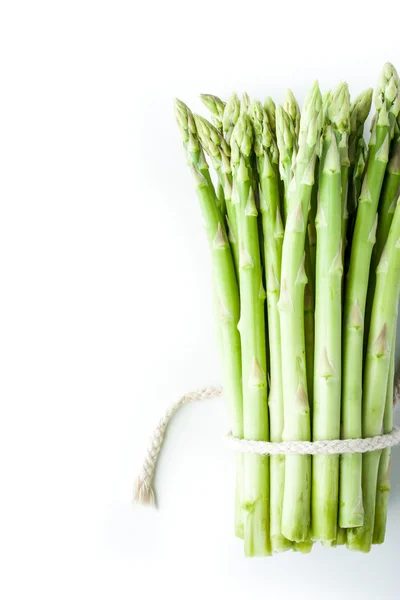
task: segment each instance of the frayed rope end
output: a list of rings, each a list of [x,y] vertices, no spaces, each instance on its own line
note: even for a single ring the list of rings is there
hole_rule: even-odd
[[[139,476],[135,481],[134,490],[134,494],[133,503],[147,506],[151,506],[156,507],[155,496],[154,492],[151,486],[148,481]]]

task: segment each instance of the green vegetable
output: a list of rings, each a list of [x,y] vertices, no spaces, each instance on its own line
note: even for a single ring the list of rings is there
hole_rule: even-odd
[[[268,118],[269,126],[273,134],[276,135],[276,107],[274,102],[271,97],[268,96],[265,100],[264,105],[264,109],[266,113]]]
[[[391,448],[383,449],[380,459],[378,474],[378,479],[376,497],[376,506],[373,536],[373,544],[381,544],[384,542],[386,529],[387,513],[390,488],[391,454]],[[393,428],[393,398],[394,386],[395,364],[395,342],[396,336],[394,333],[391,349],[390,363],[387,388],[386,396],[385,409],[383,420],[383,433],[390,433]],[[397,314],[395,320],[397,321]]]
[[[338,134],[331,126],[327,126],[324,131],[319,184],[319,206],[316,220],[317,234],[315,332],[315,360],[314,383],[313,428],[313,440],[339,439],[340,435],[341,382],[341,344],[342,298],[341,293],[343,268],[342,257],[342,213],[341,190],[341,163],[337,140]],[[335,541],[337,534],[339,466],[339,456],[334,456],[315,455],[312,462],[312,539],[323,541]]]
[[[223,191],[224,204],[226,208],[228,233],[235,263],[236,273],[238,273],[239,263],[238,232],[237,226],[236,209],[232,201],[232,172],[230,164],[230,148],[226,141],[216,128],[204,118],[198,115],[194,115],[194,118],[198,133],[199,139],[204,150],[210,158],[214,168],[217,174],[219,183]]]
[[[348,214],[348,221],[352,235],[354,227],[354,223],[361,187],[361,180],[365,164],[365,158],[364,153],[365,143],[363,138],[365,122],[370,112],[373,93],[372,87],[363,92],[355,99],[350,108],[350,132],[348,146],[349,169],[348,170],[348,200],[347,204]],[[347,237],[351,242],[351,235]]]
[[[250,110],[255,136],[255,153],[257,157],[257,166],[260,189],[259,188],[260,206],[264,239],[265,275],[266,285],[271,383],[268,402],[270,422],[270,440],[276,442],[282,441],[283,421],[283,403],[280,324],[278,304],[280,285],[283,235],[284,231],[280,211],[279,183],[278,174],[278,150],[269,123],[268,117],[259,102],[252,102]],[[289,549],[293,544],[282,535],[282,505],[284,484],[285,462],[284,456],[270,456],[270,523],[271,545],[273,552],[281,552]]]
[[[279,105],[276,109],[276,135],[279,152],[279,168],[280,176],[283,182],[284,191],[283,216],[284,224],[286,222],[288,211],[290,184],[292,179],[294,162],[297,151],[297,138],[295,130],[295,124],[287,112]]]
[[[300,125],[299,146],[294,175],[294,189],[289,198],[288,216],[282,250],[281,288],[279,304],[281,331],[282,365],[284,365],[283,380],[284,410],[284,440],[310,440],[310,411],[308,401],[304,335],[304,290],[307,280],[304,267],[305,240],[311,194],[314,178],[315,165],[322,122],[322,100],[317,82],[312,88],[304,104]],[[282,515],[282,534],[290,540],[298,542],[308,541],[310,523],[311,461],[309,456],[286,456],[284,499]]]
[[[223,134],[227,142],[230,143],[230,139],[233,131],[233,129],[238,120],[240,113],[240,100],[235,92],[228,101],[224,109],[222,120],[222,124]]]
[[[238,231],[239,235],[239,259],[241,311],[239,328],[241,337],[242,353],[244,427],[244,438],[254,440],[268,440],[269,434],[267,402],[266,347],[264,309],[265,293],[263,285],[257,219],[258,213],[252,181],[253,130],[251,121],[247,113],[242,113],[233,130],[231,138],[231,157],[234,186],[236,190]],[[245,468],[245,480],[243,506],[245,514],[244,530],[245,552],[247,556],[263,556],[271,553],[269,525],[269,458],[263,456],[246,454],[244,462]]]
[[[224,112],[226,103],[216,96],[208,94],[201,94],[200,96],[201,100],[206,107],[212,115],[212,119],[215,127],[220,131],[222,131],[222,125]]]

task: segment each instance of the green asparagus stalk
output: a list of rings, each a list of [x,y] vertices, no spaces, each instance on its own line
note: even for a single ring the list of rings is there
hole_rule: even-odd
[[[314,345],[315,337],[315,286],[316,264],[316,231],[315,222],[317,210],[319,182],[319,159],[317,155],[315,162],[315,178],[311,193],[310,205],[305,245],[305,266],[307,281],[305,288],[305,311],[304,315],[305,333],[306,363],[307,380],[310,411],[310,418],[312,423],[314,387],[314,355],[315,349]]]
[[[223,383],[228,403],[232,431],[235,437],[243,438],[243,411],[241,346],[238,325],[240,308],[239,303],[239,290],[236,278],[232,256],[227,236],[223,217],[217,205],[216,196],[202,148],[199,142],[193,115],[183,102],[175,100],[175,113],[194,180],[206,228],[207,236],[212,258],[214,285],[222,334],[223,358]],[[236,514],[236,521],[240,524],[242,514]],[[238,490],[242,487],[239,471]]]
[[[397,137],[392,143],[389,157],[389,161],[386,172],[378,208],[378,224],[376,234],[376,241],[372,253],[370,275],[368,290],[366,310],[366,333],[365,346],[368,339],[369,325],[376,282],[376,269],[379,263],[389,232],[400,190],[400,137]]]
[[[249,116],[244,112],[239,118],[233,130],[231,138],[231,157],[234,183],[236,189],[240,258],[240,296],[241,300],[240,329],[242,352],[243,380],[244,438],[252,440],[267,440],[269,435],[267,401],[265,320],[264,315],[265,292],[263,287],[258,234],[257,214],[254,191],[251,184],[251,163],[253,147],[253,129]],[[269,458],[264,456],[245,454],[245,484],[243,506],[245,514],[244,533],[246,556],[262,556],[271,554],[269,518]]]
[[[232,172],[230,164],[230,156],[231,152],[229,146],[221,134],[204,118],[198,115],[194,115],[195,122],[197,129],[200,142],[204,150],[210,158],[213,165],[216,171],[220,185],[223,189],[224,200],[226,208],[228,233],[234,259],[236,272],[238,275],[239,261],[238,234],[237,225],[236,210],[235,206],[232,202]]]
[[[267,115],[270,128],[274,136],[276,135],[276,107],[274,102],[271,97],[268,96],[265,100],[264,105],[264,109]]]
[[[289,114],[280,106],[276,106],[276,135],[279,152],[279,168],[280,176],[283,182],[284,188],[283,217],[284,224],[286,221],[288,212],[289,194],[289,189],[292,178],[292,171],[297,150],[297,137],[295,128],[295,124]]]
[[[379,465],[378,476],[378,482],[376,496],[376,507],[373,538],[373,544],[383,544],[385,537],[387,516],[388,502],[390,490],[391,452],[390,447],[382,451]],[[395,350],[396,332],[392,340],[389,372],[384,416],[383,421],[383,433],[391,433],[393,426],[393,400],[395,367]],[[395,320],[397,323],[397,315]]]
[[[319,186],[318,188],[319,166],[319,161],[318,157],[316,161],[315,174],[315,182],[312,191],[310,208],[308,228],[308,238],[310,261],[310,267],[314,277],[315,277],[316,267],[316,245],[317,239],[316,234],[315,221],[317,212],[318,198],[318,194]]]
[[[350,95],[347,83],[342,83],[334,90],[329,108],[329,117],[336,129],[336,133],[338,144],[340,158],[341,172],[341,200],[342,222],[342,244],[344,249],[346,243],[346,234],[348,218],[348,208],[347,204],[348,186],[348,175],[350,163],[348,152],[348,145],[350,130]],[[340,107],[338,110],[334,107]]]
[[[245,91],[242,95],[242,97],[240,103],[240,107],[241,113],[245,113],[243,112],[249,113],[251,101],[249,96]]]
[[[363,437],[371,437],[381,434],[387,397],[387,390],[393,344],[395,338],[397,311],[400,287],[400,203],[398,201],[386,245],[377,269],[377,276],[365,364],[363,387]],[[373,451],[363,455],[362,464],[362,488],[364,508],[364,523],[362,527],[355,528],[348,531],[348,548],[368,552],[371,547],[374,530],[378,470],[382,451]],[[387,421],[392,418],[387,414]],[[387,422],[387,427],[392,424]]]
[[[365,157],[364,152],[365,144],[363,139],[365,122],[370,112],[373,92],[372,88],[369,88],[356,97],[350,108],[350,130],[348,148],[349,165],[348,176],[348,200],[347,204],[348,212],[348,227],[350,227],[350,235],[348,237],[350,243],[351,238],[354,228],[354,221],[361,189],[360,182],[363,172],[365,164]],[[361,169],[361,154],[363,155],[364,161]]]
[[[308,391],[308,397],[310,409],[310,417],[312,423],[314,386],[315,322],[315,286],[316,264],[316,231],[315,222],[317,211],[319,183],[319,159],[317,155],[315,162],[315,168],[314,183],[312,188],[305,245],[305,269],[307,278],[307,282],[305,288],[305,311],[304,315],[305,337],[306,361],[306,367]],[[332,93],[328,92],[325,96],[322,106],[322,114],[325,115],[324,119],[327,119],[327,111]]]
[[[302,554],[310,554],[312,550],[313,546],[313,543],[310,539],[309,541],[303,542],[299,542],[295,544],[293,544],[293,551]]]
[[[338,525],[337,530],[337,535],[335,539],[331,541],[322,541],[321,544],[325,547],[327,547],[334,548],[338,546],[342,546],[346,544],[346,529],[341,528]]]
[[[331,100],[332,94],[332,90],[329,90],[323,95],[322,100],[322,109],[323,123],[324,125],[329,123],[329,108]]]
[[[220,132],[222,132],[222,125],[224,112],[226,103],[218,97],[213,95],[207,94],[201,94],[200,96],[201,100],[206,107],[208,109],[212,116],[213,123],[216,129]]]
[[[348,205],[348,220],[346,236],[347,240],[347,243],[345,255],[345,262],[346,272],[347,274],[350,256],[352,240],[354,232],[356,212],[358,204],[358,199],[361,193],[363,176],[364,174],[367,156],[367,152],[365,142],[362,137],[359,141],[354,165],[350,165],[349,170],[349,180]]]
[[[377,208],[389,154],[390,140],[393,134],[394,124],[400,107],[399,94],[399,78],[393,66],[387,63],[379,80],[375,100],[377,117],[370,143],[368,162],[359,200],[355,227],[352,244],[349,268],[347,275],[344,314],[343,373],[342,406],[343,415],[342,420],[344,438],[359,438],[362,432],[361,423],[363,356],[363,342],[366,299],[372,250],[374,242],[377,223]],[[348,454],[343,456],[341,463],[340,502],[340,515],[339,522],[342,527],[358,527],[363,524],[364,516],[361,482],[361,454]]]
[[[278,442],[282,441],[283,421],[283,404],[280,325],[279,314],[277,306],[279,297],[281,269],[283,234],[283,228],[280,211],[279,183],[278,172],[278,149],[269,125],[268,117],[259,102],[252,102],[250,109],[250,113],[254,127],[255,139],[254,147],[257,160],[260,206],[264,239],[265,274],[267,301],[270,365],[270,387],[268,400],[270,424],[270,441]],[[285,464],[285,456],[270,456],[270,519],[271,547],[273,552],[281,552],[289,549],[293,544],[282,535],[282,510]]]
[[[296,126],[297,112],[295,107],[297,104],[293,96],[293,100],[289,102],[290,95],[287,94],[286,106],[290,111],[294,118],[279,105],[276,110],[276,128],[277,140],[279,151],[279,167],[281,178],[284,184],[284,219],[286,222],[291,182],[292,180],[294,163],[297,151],[297,141]],[[304,293],[304,320],[306,363],[308,397],[311,409],[312,404],[314,350],[314,272],[311,255],[311,249],[309,244],[309,240],[306,236],[305,247],[305,268],[307,280]],[[313,185],[312,195],[315,195],[316,185]]]
[[[287,89],[285,95],[282,107],[289,116],[293,124],[296,137],[298,137],[300,128],[300,109],[296,99],[293,93],[290,89]]]
[[[378,212],[378,224],[376,242],[373,251],[371,265],[373,269],[377,267],[384,247],[393,217],[400,190],[400,135],[393,142],[383,188],[382,197],[380,201]]]
[[[314,393],[313,388],[314,358],[314,337],[315,333],[314,322],[315,304],[314,281],[314,276],[310,258],[310,249],[306,237],[305,256],[305,270],[307,281],[305,285],[304,298],[304,329],[305,341],[306,363],[307,388],[308,394],[308,399],[310,410],[310,419],[312,419],[313,401],[313,397]]]
[[[346,544],[346,529],[344,529],[339,526],[338,527],[336,543],[336,546],[341,546]]]
[[[305,356],[304,327],[304,290],[306,279],[304,264],[305,241],[309,207],[322,122],[322,100],[317,82],[312,88],[305,102],[300,125],[299,148],[296,162],[292,195],[289,199],[289,210],[282,251],[281,287],[279,303],[282,351],[284,410],[284,440],[310,440],[310,423]],[[282,532],[285,537],[296,542],[308,541],[310,521],[311,461],[309,456],[286,456],[285,482],[282,518]]]
[[[230,143],[231,136],[233,131],[233,129],[237,122],[240,114],[240,101],[237,94],[233,93],[231,97],[228,101],[225,107],[222,120],[222,124],[223,134],[227,142]]]
[[[343,268],[342,257],[342,221],[341,168],[340,153],[337,142],[338,131],[327,125],[324,132],[320,173],[319,204],[316,222],[317,232],[315,328],[315,355],[313,425],[313,440],[339,439],[340,435],[341,376],[341,339],[342,297],[341,293]],[[338,455],[315,455],[312,462],[312,539],[329,542],[336,540],[337,532],[338,505],[339,461]],[[332,100],[331,110],[339,110],[342,105],[339,98]]]

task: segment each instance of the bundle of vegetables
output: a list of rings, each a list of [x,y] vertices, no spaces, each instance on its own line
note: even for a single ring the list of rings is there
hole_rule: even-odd
[[[226,103],[214,95],[200,96],[211,114],[211,121],[192,113],[182,101],[175,101],[175,112],[204,219],[212,258],[213,286],[223,369],[223,382],[234,436],[242,439],[274,441],[355,439],[392,431],[395,333],[400,285],[400,81],[394,66],[385,64],[374,97],[375,109],[368,146],[364,138],[364,125],[371,109],[373,90],[366,90],[352,102],[345,82],[322,96],[317,82],[312,86],[301,111],[290,89],[279,107],[269,97],[263,105],[244,94],[241,101],[235,93]],[[263,556],[290,549],[309,553],[315,540],[329,546],[346,544],[349,549],[369,552],[371,545],[384,542],[390,481],[390,449],[362,454],[267,456],[255,454],[237,455],[235,534],[243,538],[246,556]]]

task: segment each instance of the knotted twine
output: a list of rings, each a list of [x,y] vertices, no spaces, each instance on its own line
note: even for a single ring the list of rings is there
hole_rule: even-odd
[[[400,428],[394,427],[391,433],[368,438],[316,441],[295,441],[277,442],[255,441],[235,438],[230,431],[225,437],[226,445],[237,452],[264,455],[302,455],[363,453],[392,447],[400,443]],[[147,449],[141,471],[135,482],[134,491],[134,503],[149,505],[155,505],[155,495],[152,485],[157,463],[168,424],[175,413],[181,406],[193,402],[222,396],[223,392],[222,388],[207,387],[199,390],[187,393],[167,409],[154,430]],[[394,407],[400,400],[400,371],[396,376],[394,391]]]

